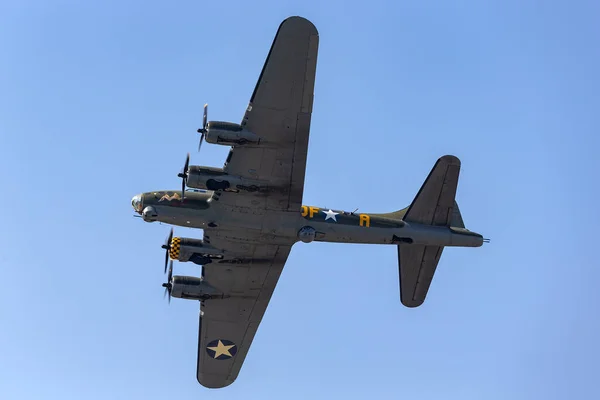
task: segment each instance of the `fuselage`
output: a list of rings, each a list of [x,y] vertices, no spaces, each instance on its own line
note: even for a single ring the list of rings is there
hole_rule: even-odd
[[[265,210],[249,212],[247,208],[234,206],[215,201],[212,191],[186,191],[182,202],[181,191],[171,191],[148,192],[135,196],[132,201],[133,208],[148,222],[157,221],[173,225],[203,229],[218,229],[234,231],[244,229],[258,233],[254,236],[270,242],[281,242],[292,243],[297,241],[310,242],[314,241],[348,243],[377,244],[420,244],[446,246],[477,247],[483,244],[483,236],[465,229],[442,226],[432,226],[410,223],[381,214],[357,213],[312,206],[302,206],[300,210]]]

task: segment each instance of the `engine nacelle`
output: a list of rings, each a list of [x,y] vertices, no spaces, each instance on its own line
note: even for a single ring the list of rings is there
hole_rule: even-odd
[[[182,262],[186,262],[190,261],[198,265],[204,265],[224,258],[224,252],[211,246],[200,239],[173,237],[170,244],[169,253],[170,258]]]
[[[232,146],[235,145],[248,145],[246,144],[257,145],[260,143],[260,138],[255,134],[245,129],[241,125],[233,123],[218,121],[210,121],[207,125],[205,140],[210,143]]]
[[[204,300],[212,298],[224,298],[223,293],[200,278],[189,276],[173,276],[171,285],[171,296],[179,298],[194,300]]]
[[[259,181],[247,179],[237,176],[226,174],[222,168],[207,167],[201,166],[190,166],[188,169],[188,175],[186,183],[189,188],[205,189],[213,191],[225,191],[234,192],[243,191],[254,192],[258,191],[265,185]]]
[[[316,231],[313,227],[307,226],[303,226],[298,232],[298,237],[301,241],[305,243],[309,243],[313,241],[316,237]]]
[[[152,222],[156,221],[158,215],[156,210],[153,206],[148,206],[143,209],[142,213],[142,217],[145,222]]]

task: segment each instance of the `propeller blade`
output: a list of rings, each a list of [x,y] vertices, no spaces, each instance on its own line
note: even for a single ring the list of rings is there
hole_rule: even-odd
[[[170,305],[171,297],[172,284],[173,270],[173,260],[171,260],[169,268],[168,281],[169,285],[168,290],[168,302]]]
[[[187,179],[188,167],[189,167],[190,155],[191,154],[187,153],[186,159],[184,167],[184,172]]]
[[[186,160],[182,172],[178,174],[178,177],[182,178],[182,185],[181,200],[183,203],[185,192],[185,190],[188,172],[190,158],[190,154],[188,153],[187,152]]]
[[[169,235],[167,239],[167,243],[166,243],[170,248],[171,241],[173,237],[174,228],[172,227],[170,231]]]
[[[168,279],[167,282],[162,284],[163,287],[165,287],[165,293],[164,291],[163,297],[168,294],[168,300],[170,305],[171,297],[172,284],[173,272],[173,261],[171,260],[169,267]]]
[[[201,135],[198,147],[198,153],[200,150],[203,142],[205,138],[205,135],[207,131],[207,113],[208,103],[204,105],[203,117],[203,121],[202,128],[198,129],[197,132],[202,134]]]
[[[169,257],[169,249],[167,249],[165,258],[164,273],[165,275],[167,272],[167,268]]]
[[[163,284],[163,285],[165,288],[165,290],[163,294],[163,300],[168,294],[168,301],[170,305],[171,297],[171,287],[166,284]]]
[[[183,179],[182,180],[181,196],[182,202],[184,197],[185,191],[185,186],[186,186],[185,182],[185,178]]]
[[[198,149],[198,151],[199,153],[202,145],[203,140],[204,142],[204,136],[205,136],[204,132],[202,132],[199,142]]]
[[[173,236],[173,228],[171,228],[169,235],[166,240],[165,244],[161,247],[166,250],[164,270],[165,275],[167,272],[167,267],[169,258],[169,254],[171,245],[171,241]]]
[[[205,104],[204,106],[203,119],[203,125],[202,132],[198,148],[198,152],[199,152],[203,141],[204,141],[206,132],[207,132],[207,112],[208,104]]]

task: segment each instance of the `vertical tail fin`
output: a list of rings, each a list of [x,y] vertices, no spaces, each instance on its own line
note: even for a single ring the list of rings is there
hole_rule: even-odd
[[[426,225],[445,226],[450,226],[454,212],[455,202],[455,197],[457,189],[460,167],[460,161],[456,156],[447,155],[438,159],[413,201],[406,212],[403,219],[408,222],[414,222]]]

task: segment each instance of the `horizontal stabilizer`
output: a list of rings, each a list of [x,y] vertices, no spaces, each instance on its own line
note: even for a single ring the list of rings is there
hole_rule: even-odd
[[[418,307],[424,302],[439,261],[443,251],[443,247],[427,245],[402,244],[398,246],[399,276],[400,274],[400,291],[401,303],[407,307]]]

